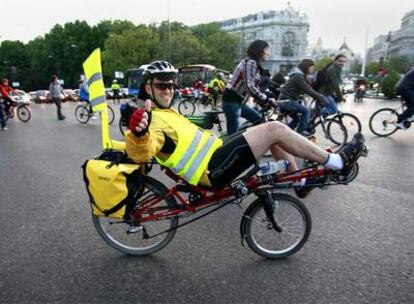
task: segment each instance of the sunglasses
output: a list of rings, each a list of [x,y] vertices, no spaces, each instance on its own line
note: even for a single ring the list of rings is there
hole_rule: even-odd
[[[174,90],[175,88],[175,84],[173,83],[152,83],[153,86],[157,89],[163,91],[168,89],[170,90]]]

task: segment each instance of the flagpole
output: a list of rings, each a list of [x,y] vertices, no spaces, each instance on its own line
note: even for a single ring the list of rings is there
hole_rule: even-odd
[[[368,36],[368,28],[367,26],[366,32],[365,39],[364,54],[362,67],[361,76],[365,76],[366,63],[367,57],[367,52]]]

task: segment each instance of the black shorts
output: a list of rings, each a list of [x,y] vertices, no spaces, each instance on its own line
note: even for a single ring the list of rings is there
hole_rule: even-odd
[[[238,134],[225,141],[223,145],[214,152],[208,164],[208,176],[213,187],[222,187],[229,184],[238,176],[247,169],[256,163],[256,160],[250,147],[242,134]]]

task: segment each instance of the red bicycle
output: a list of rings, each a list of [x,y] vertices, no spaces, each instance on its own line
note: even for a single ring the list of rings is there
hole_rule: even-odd
[[[260,169],[256,166],[242,177],[225,187],[218,189],[190,185],[164,167],[165,173],[177,183],[169,189],[162,183],[147,175],[142,175],[140,185],[136,195],[136,206],[128,213],[127,220],[93,216],[93,222],[97,231],[104,241],[112,247],[124,253],[132,255],[148,255],[159,251],[171,242],[178,228],[182,227],[199,219],[229,204],[235,204],[240,205],[246,197],[253,193],[258,198],[252,202],[243,213],[240,226],[242,245],[246,242],[253,251],[266,258],[275,259],[285,258],[300,250],[307,241],[311,231],[311,216],[305,205],[298,199],[286,193],[277,192],[277,190],[291,188],[298,184],[302,178],[323,177],[324,182],[315,186],[324,186],[342,184],[346,184],[353,180],[358,174],[358,164],[355,163],[352,170],[344,176],[315,164],[292,173],[274,174],[259,176],[255,173]],[[183,223],[179,223],[180,218],[188,218]]]

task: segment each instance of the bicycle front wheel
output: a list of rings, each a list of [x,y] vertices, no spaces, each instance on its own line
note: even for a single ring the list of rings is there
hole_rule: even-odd
[[[384,108],[379,110],[372,114],[369,121],[369,127],[372,132],[376,135],[382,137],[386,137],[394,133],[398,130],[396,123],[398,119],[398,114],[394,109],[388,108]]]
[[[249,247],[256,253],[264,257],[272,259],[278,259],[285,258],[295,253],[302,248],[308,239],[310,234],[312,225],[310,213],[304,204],[299,200],[285,193],[272,193],[273,215],[277,224],[281,227],[282,231],[279,232],[274,229],[265,212],[263,203],[260,198],[253,202],[247,209],[243,216],[244,217],[243,230],[245,234],[244,237]]]
[[[171,217],[160,220],[156,220],[140,224],[138,223],[128,223],[122,219],[114,219],[92,215],[92,217],[95,229],[106,243],[117,250],[126,254],[140,256],[152,254],[160,250],[169,244],[175,235],[178,222],[178,217]],[[131,213],[132,214],[145,204],[151,201],[160,200],[156,205],[151,206],[151,210],[158,208],[162,211],[176,206],[176,202],[174,198],[170,196],[165,197],[169,190],[161,183],[150,177],[146,176],[143,179],[142,185],[139,191],[139,198],[134,209]],[[144,239],[144,226],[146,231],[150,236],[170,229],[169,232],[164,233],[152,238]],[[153,211],[152,215],[157,215],[157,211]],[[141,215],[149,216],[147,213]]]
[[[213,101],[209,99],[205,100],[200,100],[198,104],[198,108],[201,113],[205,113],[213,111]]]
[[[31,118],[31,113],[28,107],[24,105],[21,105],[17,107],[17,115],[19,119],[23,122],[28,122]]]
[[[195,113],[195,109],[196,109],[194,104],[191,100],[187,99],[183,99],[178,105],[178,110],[180,114],[185,115],[192,115]]]
[[[362,129],[362,126],[360,120],[354,115],[350,113],[339,113],[332,118],[338,121],[343,124],[347,131],[348,139],[348,141],[352,139],[353,135],[357,133],[361,133]]]
[[[75,112],[75,117],[78,122],[82,124],[86,124],[89,120],[91,116],[87,107],[83,105],[80,105],[76,107]]]
[[[314,130],[314,138],[317,145],[324,149],[330,147],[334,152],[338,151],[346,144],[348,136],[347,131],[343,124],[342,124],[336,120],[330,119],[325,119],[324,122],[320,121],[315,125]]]

